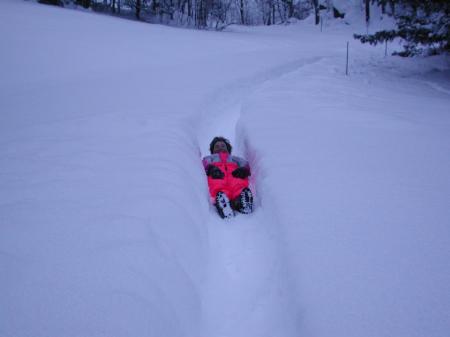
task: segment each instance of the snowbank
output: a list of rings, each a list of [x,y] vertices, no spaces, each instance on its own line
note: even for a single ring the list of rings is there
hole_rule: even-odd
[[[260,188],[261,208],[272,208],[282,232],[301,310],[302,323],[299,335],[312,336],[446,336],[449,328],[450,298],[448,290],[450,275],[448,266],[450,241],[449,228],[450,212],[448,206],[450,191],[449,171],[450,117],[448,113],[449,96],[440,71],[430,72],[434,67],[432,58],[419,70],[395,60],[371,64],[354,62],[352,76],[344,77],[335,59],[329,58],[307,65],[277,80],[267,82],[244,102],[238,132],[246,140],[249,155],[258,169],[257,183]],[[434,87],[425,82],[422,73],[433,77]]]

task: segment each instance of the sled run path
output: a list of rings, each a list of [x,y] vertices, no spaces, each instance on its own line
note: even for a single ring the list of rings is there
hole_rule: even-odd
[[[228,220],[223,220],[219,218],[212,207],[207,221],[209,237],[208,273],[205,287],[203,288],[204,336],[275,336],[277,331],[295,331],[294,305],[289,296],[288,274],[280,243],[280,239],[277,232],[276,219],[260,205],[256,205],[255,213],[248,215],[237,214],[235,218]]]
[[[227,220],[219,218],[213,206],[210,207],[209,218],[206,222],[209,242],[207,276],[205,284],[202,288],[203,336],[214,337],[276,336],[282,330],[284,337],[295,336],[299,329],[298,308],[292,295],[293,290],[289,283],[289,273],[278,224],[278,219],[268,200],[262,200],[258,194],[256,167],[250,160],[253,172],[250,180],[251,188],[255,195],[255,206],[253,214],[245,215],[237,213],[235,218]],[[242,108],[242,102],[251,89],[241,90],[244,85],[240,84],[225,90],[208,104],[217,107],[207,114],[199,128],[199,142],[205,152],[201,156],[207,155],[209,141],[215,136],[224,136],[230,139],[233,146],[233,154],[240,156],[247,157],[249,150],[245,148],[245,136],[236,132]],[[262,83],[277,78],[306,64],[314,63],[320,58],[307,60],[302,60],[277,68],[253,79],[250,86],[253,90]]]
[[[252,216],[246,217],[240,216],[226,223],[218,219],[214,219],[212,214],[209,223],[209,241],[210,245],[209,276],[207,284],[204,290],[204,316],[205,326],[204,336],[275,336],[277,331],[289,331],[294,332],[293,305],[290,301],[286,267],[283,262],[278,241],[272,227],[274,223],[265,218],[266,214],[262,209],[258,209]]]
[[[236,214],[235,218],[228,220],[220,219],[214,207],[210,207],[209,218],[206,222],[208,234],[208,260],[206,283],[201,288],[203,320],[202,332],[204,337],[273,337],[282,332],[284,337],[297,336],[300,329],[299,309],[294,296],[294,289],[290,283],[288,260],[286,255],[275,209],[269,200],[262,200],[259,188],[264,189],[259,184],[258,164],[252,161],[251,149],[247,148],[246,135],[237,130],[245,98],[266,83],[276,80],[305,66],[309,66],[322,61],[324,57],[307,56],[265,71],[222,88],[206,102],[198,130],[198,140],[203,157],[208,154],[209,143],[214,136],[223,136],[229,139],[233,146],[233,154],[243,157],[250,161],[252,172],[250,179],[250,186],[255,196],[254,211],[251,215]]]

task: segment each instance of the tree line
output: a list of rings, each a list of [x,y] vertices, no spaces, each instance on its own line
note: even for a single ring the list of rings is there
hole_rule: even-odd
[[[73,7],[80,6],[97,11],[125,17],[129,17],[153,23],[160,23],[181,26],[220,30],[231,24],[250,25],[270,25],[287,23],[294,19],[302,20],[311,15],[315,16],[315,24],[319,24],[323,16],[338,18],[344,18],[346,14],[334,6],[333,0],[37,0],[42,3]],[[355,34],[354,37],[364,43],[376,44],[394,40],[398,38],[403,41],[404,50],[396,55],[405,56],[411,56],[419,54],[433,54],[448,53],[450,49],[450,0],[355,0],[360,2],[364,17],[368,26],[371,20],[371,9],[378,6],[383,14],[394,17],[396,24],[395,29],[379,31],[373,34]]]
[[[38,0],[39,2],[71,7],[80,6],[100,12],[105,12],[126,17],[134,17],[139,20],[155,23],[160,23],[201,28],[207,28],[222,29],[230,24],[253,25],[270,25],[288,22],[290,18],[304,19],[309,15],[312,9],[312,0]]]

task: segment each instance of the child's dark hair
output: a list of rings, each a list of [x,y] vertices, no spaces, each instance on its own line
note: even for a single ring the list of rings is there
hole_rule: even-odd
[[[215,137],[210,144],[210,150],[211,154],[213,153],[214,145],[219,141],[223,141],[226,145],[228,151],[231,155],[232,147],[229,140],[223,137],[218,136],[220,137]]]

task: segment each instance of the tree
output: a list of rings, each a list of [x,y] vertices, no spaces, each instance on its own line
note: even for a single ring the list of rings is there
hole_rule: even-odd
[[[370,19],[370,0],[365,0],[365,15],[366,25],[369,25]]]
[[[245,10],[244,1],[245,0],[239,0],[239,9],[241,24],[245,25],[246,24],[245,15],[244,8]]]
[[[87,9],[88,8],[91,6],[91,0],[76,0],[76,4],[81,5],[83,7]]]
[[[212,11],[213,4],[215,0],[198,0],[195,2],[196,8],[196,13],[195,17],[196,21],[196,27],[199,28],[204,28],[208,27],[208,20],[211,9]],[[219,1],[221,0],[217,0],[215,1]]]
[[[374,34],[361,35],[355,34],[354,37],[364,43],[368,43],[374,45],[387,41],[391,41],[397,38],[404,40],[404,51],[395,54],[401,56],[413,56],[419,54],[438,54],[450,51],[450,2],[447,0],[427,0],[423,1],[415,0],[397,0],[398,3],[395,17],[396,21],[396,29],[380,31]]]
[[[217,30],[221,30],[226,27],[227,23],[227,16],[231,7],[233,1],[231,0],[216,0],[211,3],[210,13],[211,21],[215,21],[215,29]]]
[[[135,7],[135,15],[138,20],[140,19],[141,5],[142,5],[141,1],[143,0],[136,0]]]
[[[312,0],[313,8],[314,6],[315,18],[315,23],[317,26],[320,22],[320,16],[319,1],[317,0]]]
[[[284,4],[286,9],[287,9],[287,17],[289,18],[293,17],[294,11],[294,0],[282,0]]]

